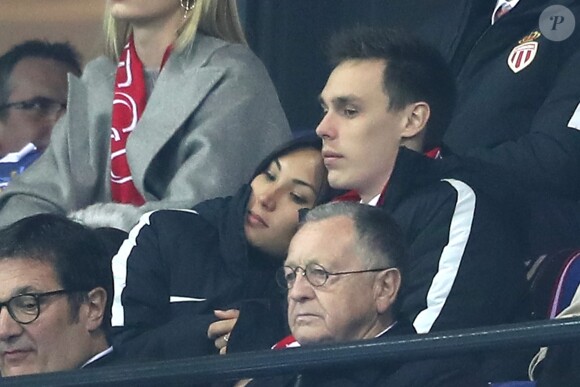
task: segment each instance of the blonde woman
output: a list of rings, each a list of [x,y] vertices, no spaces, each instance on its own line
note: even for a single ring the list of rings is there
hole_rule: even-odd
[[[234,0],[107,0],[104,23],[106,32],[107,56],[96,59],[86,66],[82,80],[70,76],[68,112],[55,127],[50,146],[42,157],[0,196],[0,226],[39,212],[73,213],[74,217],[89,224],[127,229],[134,225],[141,214],[152,209],[191,206],[205,199],[232,194],[250,176],[254,165],[274,148],[290,138],[291,132],[272,83],[264,66],[246,45]]]

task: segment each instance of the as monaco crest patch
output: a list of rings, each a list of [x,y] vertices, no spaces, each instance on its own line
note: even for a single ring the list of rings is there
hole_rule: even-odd
[[[514,73],[518,73],[530,65],[533,61],[536,55],[538,48],[538,44],[535,40],[541,36],[541,32],[535,31],[520,40],[515,48],[511,52],[508,57],[508,65]]]
[[[508,65],[513,72],[517,73],[521,71],[530,65],[534,59],[536,55],[538,47],[538,42],[526,42],[515,47],[511,52],[508,58]]]

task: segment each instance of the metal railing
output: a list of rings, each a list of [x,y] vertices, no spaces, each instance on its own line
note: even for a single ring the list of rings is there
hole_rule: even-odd
[[[404,336],[383,341],[364,341],[336,345],[314,346],[306,348],[271,351],[259,351],[221,356],[216,355],[177,360],[124,365],[0,379],[0,386],[41,386],[46,387],[63,386],[154,386],[189,385],[211,381],[221,381],[297,372],[318,367],[368,361],[373,359],[392,360],[417,360],[434,357],[504,349],[513,349],[526,346],[541,346],[565,343],[575,340],[580,341],[580,318],[539,321],[482,328],[434,333],[414,336]]]

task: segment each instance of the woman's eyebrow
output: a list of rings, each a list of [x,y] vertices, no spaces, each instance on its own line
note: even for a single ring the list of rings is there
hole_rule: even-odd
[[[304,186],[310,188],[315,194],[316,192],[316,191],[315,187],[311,184],[302,180],[298,179],[292,179],[292,181],[294,184]]]
[[[294,184],[307,187],[309,188],[316,194],[317,191],[314,185],[309,183],[306,181],[299,179],[295,178],[291,179],[291,180]],[[277,158],[272,161],[275,163],[279,170],[282,170],[282,167],[280,163],[278,158]]]

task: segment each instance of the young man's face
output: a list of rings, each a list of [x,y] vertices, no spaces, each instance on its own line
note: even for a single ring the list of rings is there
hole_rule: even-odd
[[[40,298],[40,313],[37,319],[27,324],[16,322],[9,313],[6,306],[0,308],[0,373],[3,377],[66,370],[78,368],[93,355],[86,327],[85,313],[81,312],[77,321],[73,321],[68,297],[65,293]],[[13,258],[0,260],[0,302],[5,302],[18,295],[28,293],[44,293],[62,289],[52,266],[48,263],[30,259]],[[81,304],[81,309],[87,307]]]
[[[356,190],[365,202],[380,194],[389,177],[394,165],[401,139],[407,120],[404,108],[400,111],[389,111],[389,99],[383,89],[383,74],[385,67],[385,62],[381,60],[348,60],[338,65],[332,72],[320,96],[321,104],[325,114],[316,131],[323,140],[324,145],[323,150],[324,161],[329,173],[329,182],[332,187],[338,189]]]

